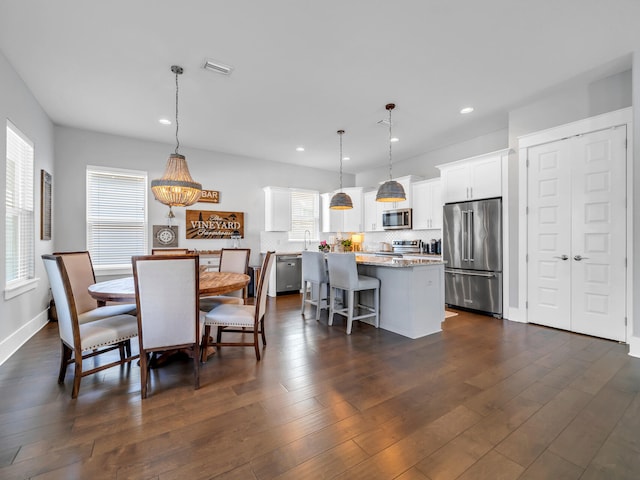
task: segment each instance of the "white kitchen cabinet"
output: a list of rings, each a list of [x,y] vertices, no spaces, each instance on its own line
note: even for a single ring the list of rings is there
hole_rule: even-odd
[[[418,182],[412,183],[413,221],[413,229],[417,230],[438,229],[442,229],[442,220],[443,206],[441,190],[441,180],[437,178]]]
[[[285,231],[287,232],[291,230],[291,196],[289,188],[268,186],[263,189],[265,193],[265,231]]]
[[[389,208],[385,203],[376,201],[377,190],[371,191],[363,194],[364,202],[364,232],[370,232],[383,231],[382,222],[382,213],[384,209]]]
[[[503,176],[503,165],[507,161],[509,149],[495,152],[437,166],[441,170],[442,190],[442,197],[443,203],[448,203],[497,197],[502,197],[502,188]]]
[[[352,198],[353,208],[348,210],[333,210],[329,208],[331,199],[339,190],[333,192],[321,194],[322,206],[322,232],[326,233],[333,232],[359,232],[363,231],[363,195],[361,187],[346,187],[341,190]]]

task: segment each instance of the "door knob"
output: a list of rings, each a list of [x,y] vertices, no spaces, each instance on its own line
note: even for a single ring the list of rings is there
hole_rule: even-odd
[[[588,257],[583,257],[580,255],[575,255],[574,258],[575,261],[579,261],[588,259]]]
[[[566,255],[563,255],[559,256],[555,256],[552,258],[557,258],[562,260],[565,261],[563,260],[568,260],[569,257]]]

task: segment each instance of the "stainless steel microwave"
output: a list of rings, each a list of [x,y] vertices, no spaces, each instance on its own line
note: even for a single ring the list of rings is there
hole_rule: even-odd
[[[403,209],[387,210],[382,213],[382,221],[383,229],[387,230],[406,229],[412,229],[412,209],[408,208],[409,209]]]

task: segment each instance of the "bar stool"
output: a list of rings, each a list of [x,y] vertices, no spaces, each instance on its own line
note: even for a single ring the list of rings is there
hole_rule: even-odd
[[[380,279],[358,274],[355,253],[329,253],[327,257],[330,287],[330,304],[328,325],[332,325],[334,313],[347,317],[347,326],[346,333],[351,334],[353,320],[359,320],[375,316],[375,327],[379,328],[379,297]],[[355,302],[355,292],[360,292],[366,290],[374,290],[374,307],[361,304]],[[346,292],[346,297],[342,308],[336,310],[335,305],[336,290],[342,290]],[[354,316],[355,308],[368,312],[361,315]]]
[[[308,304],[316,306],[316,320],[320,319],[320,313],[322,309],[328,309],[327,294],[329,279],[324,254],[323,252],[302,251],[302,291],[301,314],[304,315],[306,304]],[[317,296],[313,294],[317,292]]]

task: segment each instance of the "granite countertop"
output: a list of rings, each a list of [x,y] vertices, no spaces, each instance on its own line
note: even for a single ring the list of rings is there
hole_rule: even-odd
[[[379,257],[368,255],[363,256],[357,255],[356,258],[357,263],[363,265],[379,266],[397,268],[402,268],[420,266],[444,265],[446,263],[439,259],[410,258],[388,257]]]

